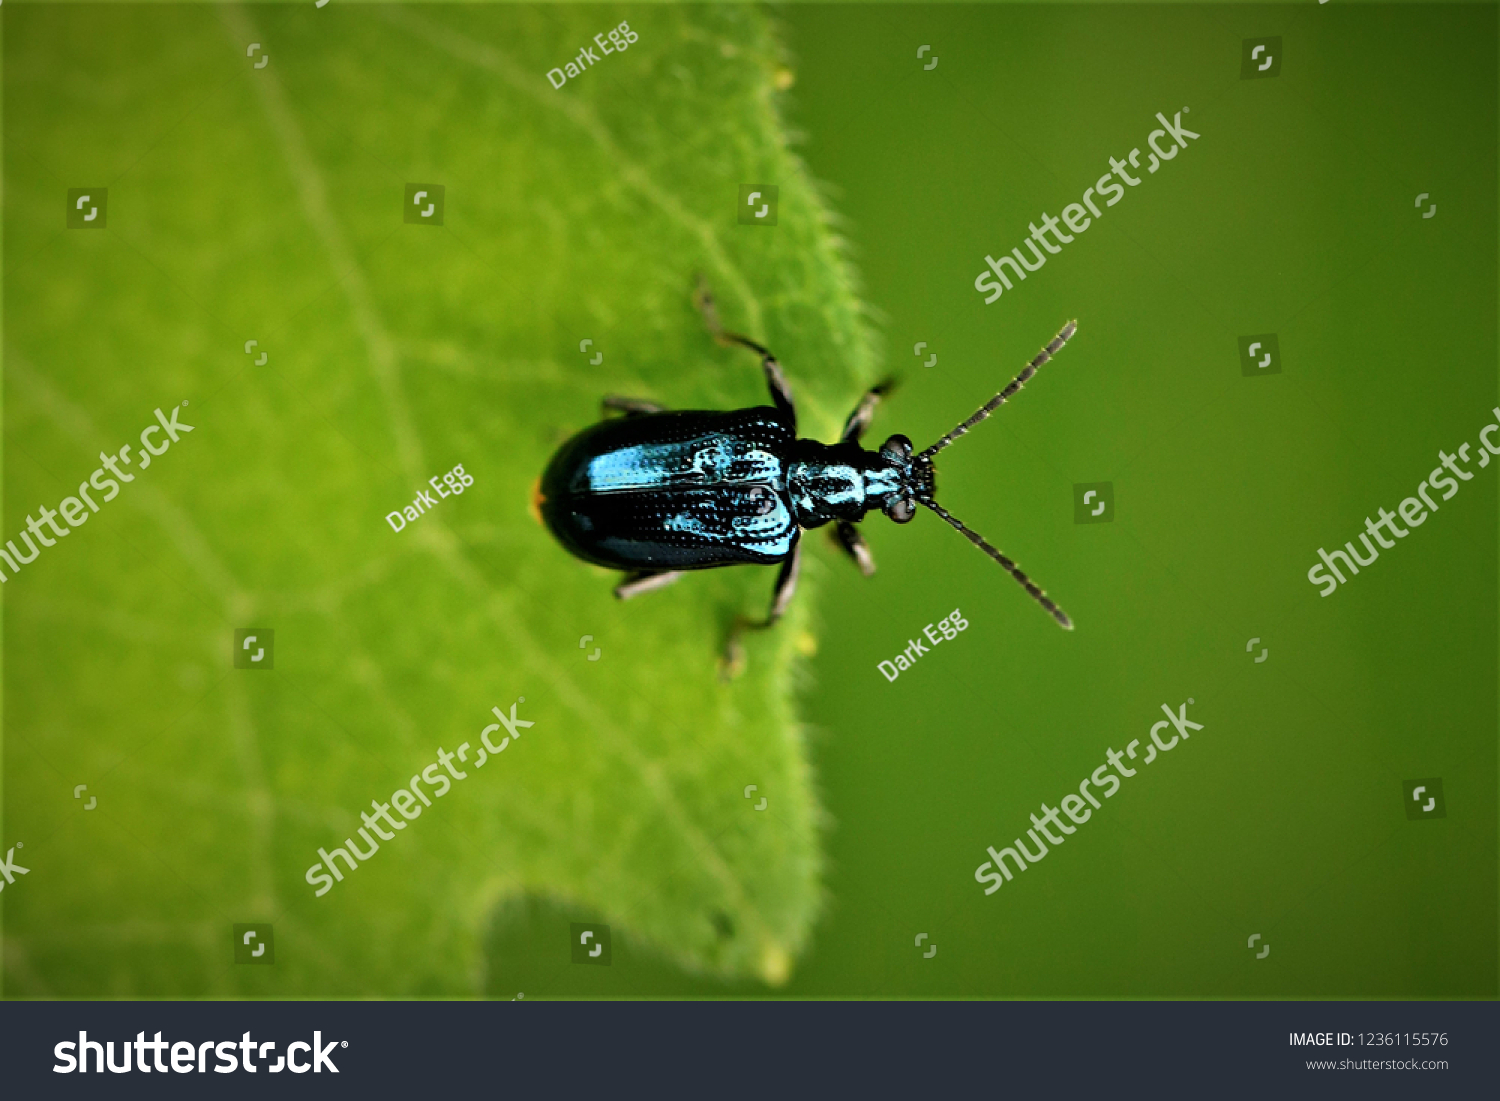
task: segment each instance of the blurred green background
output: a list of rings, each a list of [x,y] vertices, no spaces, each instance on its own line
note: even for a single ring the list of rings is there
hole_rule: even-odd
[[[5,845],[35,837],[36,870],[4,893],[6,994],[331,994],[965,996],[1496,996],[1496,473],[1481,469],[1430,521],[1325,600],[1305,577],[1319,547],[1340,546],[1482,428],[1496,402],[1496,12],[1483,6],[785,6],[766,13],[732,7],[359,9],[334,2],[219,15],[196,8],[5,8],[6,535],[92,468],[91,450],[133,439],[152,409],[191,393],[208,426],[167,455],[144,506],[120,507],[5,585]],[[814,532],[796,619],[752,649],[748,678],[720,689],[712,661],[725,619],[766,599],[772,571],[723,571],[617,607],[604,577],[561,558],[519,510],[530,476],[609,388],[691,407],[762,401],[753,365],[707,345],[685,297],[695,267],[720,286],[727,317],[777,350],[798,393],[804,430],[824,437],[881,370],[903,379],[871,430],[929,444],[1001,387],[1068,317],[1080,333],[1017,399],[939,459],[939,499],[1036,577],[1078,624],[1066,634],[936,516],[864,525],[880,571],[865,580]],[[310,849],[346,836],[355,811],[522,693],[541,713],[526,755],[459,795],[316,906],[300,879]],[[987,898],[973,870],[1106,759],[1187,698],[1204,731],[1145,769],[1048,858]],[[1183,107],[1198,138],[1022,284],[986,306],[973,279],[1046,211],[1054,216]],[[410,550],[375,524],[410,493],[416,455],[422,479],[463,461],[480,482]],[[541,74],[627,17],[642,42],[555,92]],[[255,684],[227,670],[228,630],[254,621],[278,627],[277,670]],[[875,666],[957,607],[971,626],[889,684]],[[63,229],[64,190],[116,177],[104,235]],[[235,969],[227,954],[230,921],[275,920],[277,967]],[[447,181],[442,231],[395,222],[403,181]],[[564,938],[583,919],[613,923],[611,967],[572,965]],[[777,227],[739,227],[729,206],[750,181],[781,187]],[[1442,777],[1446,818],[1408,820],[1402,781]],[[1243,376],[1239,337],[1277,333],[1281,373]],[[1113,482],[1113,520],[1075,524],[1073,485]],[[1275,77],[1240,79],[1246,39],[1282,38]],[[99,812],[85,819],[70,788],[109,768]],[[274,374],[250,371],[237,345],[265,330]],[[264,41],[280,102],[242,57],[247,40]],[[588,669],[572,642],[588,631],[606,658]],[[599,368],[573,352],[583,335],[607,355]]]
[[[1496,46],[1494,9],[1307,6],[798,9],[787,14],[800,64],[796,114],[813,172],[838,183],[870,301],[886,313],[887,359],[911,380],[878,423],[930,441],[1002,383],[1066,317],[1081,319],[1076,339],[1010,406],[940,457],[940,499],[1034,574],[1078,623],[1067,636],[937,522],[871,537],[882,571],[869,586],[845,573],[831,576],[812,721],[829,733],[819,761],[837,826],[829,841],[831,912],[793,989],[857,994],[1494,996],[1496,992],[1496,487],[1481,470],[1447,509],[1326,600],[1305,578],[1318,549],[1356,538],[1365,517],[1411,493],[1445,450],[1472,442],[1496,401]],[[1117,748],[1190,696],[1204,732],[1141,775],[1043,863],[988,898],[969,877],[986,856]],[[1184,105],[1199,138],[1022,284],[988,307],[970,287],[986,256],[1020,244],[1028,221],[1059,210]],[[888,686],[873,665],[953,606],[973,625]],[[1400,808],[1404,778],[1443,776],[1449,817],[1409,822]],[[1113,481],[1118,518],[1111,524],[1074,525],[1072,483]],[[1277,332],[1283,372],[1263,379],[1241,376],[1237,337]],[[1285,50],[1278,78],[1240,80],[1242,40],[1280,35]],[[930,371],[909,355],[920,339],[941,357]],[[940,949],[929,961],[912,942],[924,930]],[[1261,961],[1245,945],[1257,931],[1273,950]],[[940,64],[926,72],[914,53],[929,42]],[[1421,191],[1439,204],[1428,221],[1413,206]],[[1245,644],[1258,635],[1270,655],[1257,665]]]

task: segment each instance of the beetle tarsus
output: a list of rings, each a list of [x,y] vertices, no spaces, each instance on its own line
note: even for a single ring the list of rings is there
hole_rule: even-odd
[[[841,520],[832,526],[831,530],[835,543],[854,560],[863,575],[867,577],[873,576],[877,569],[872,554],[857,527],[851,521]]]
[[[666,407],[656,402],[645,399],[632,398],[615,395],[608,395],[603,398],[601,403],[603,411],[606,415],[611,412],[619,412],[628,417],[664,412]]]
[[[719,673],[721,681],[728,683],[739,677],[743,672],[747,664],[745,650],[736,633],[731,633],[719,662]]]
[[[635,596],[669,586],[680,578],[684,571],[639,571],[631,574],[614,589],[615,596],[621,600],[627,600]]]
[[[702,315],[705,323],[710,332],[716,334],[722,331],[722,326],[719,321],[713,296],[704,276],[700,273],[695,273],[695,289],[693,297],[695,305]]]

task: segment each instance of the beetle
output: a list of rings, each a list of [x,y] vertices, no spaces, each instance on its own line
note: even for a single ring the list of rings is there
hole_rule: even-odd
[[[799,572],[802,532],[832,523],[836,540],[867,576],[874,572],[873,557],[854,524],[877,508],[897,524],[911,521],[919,504],[931,510],[1007,571],[1063,628],[1072,630],[1072,620],[1012,561],[936,502],[933,457],[1004,404],[1074,335],[1077,321],[1069,321],[1009,385],[934,444],[917,454],[906,435],[892,435],[874,452],[859,445],[889,382],[867,392],[845,422],[839,442],[831,445],[797,437],[794,399],[779,362],[768,349],[744,336],[722,330],[711,295],[700,285],[696,298],[712,336],[722,345],[742,347],[758,354],[773,404],[731,411],[669,411],[650,400],[605,396],[603,411],[620,413],[574,435],[555,452],[534,490],[533,507],[555,538],[577,558],[627,572],[614,592],[621,600],[670,585],[687,571],[743,564],[780,564],[768,614],[762,621],[740,617],[731,632],[728,651],[734,665],[739,631],[768,628],[781,617],[793,596]]]

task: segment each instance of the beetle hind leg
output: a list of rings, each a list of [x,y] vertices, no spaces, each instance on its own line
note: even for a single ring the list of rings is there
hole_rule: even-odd
[[[635,596],[669,586],[680,578],[684,571],[640,571],[631,573],[613,590],[619,600],[627,600]]]
[[[857,527],[851,521],[841,520],[834,525],[832,532],[837,543],[855,562],[864,576],[868,577],[874,575],[876,568],[872,554]]]
[[[630,398],[617,395],[606,395],[601,402],[603,413],[620,412],[629,417],[664,412],[666,407],[647,399]]]
[[[754,619],[741,615],[737,617],[731,628],[721,663],[721,674],[724,681],[732,680],[742,672],[746,663],[744,648],[740,638],[744,632],[769,629],[782,617],[794,594],[800,570],[801,541],[794,545],[789,557],[782,563],[773,592],[771,604],[765,619]]]

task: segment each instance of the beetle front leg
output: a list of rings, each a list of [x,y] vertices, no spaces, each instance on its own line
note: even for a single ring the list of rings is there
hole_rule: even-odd
[[[794,594],[800,570],[801,543],[799,539],[782,565],[778,575],[768,614],[764,619],[752,619],[743,615],[737,616],[729,634],[723,659],[723,679],[729,680],[739,675],[745,664],[745,655],[740,636],[747,631],[768,629],[782,617]]]
[[[740,346],[755,352],[762,357],[762,366],[773,403],[792,431],[796,429],[796,415],[793,397],[779,362],[767,348],[740,334],[725,331],[720,321],[712,294],[700,275],[695,297],[705,323],[716,342],[728,346]]]

